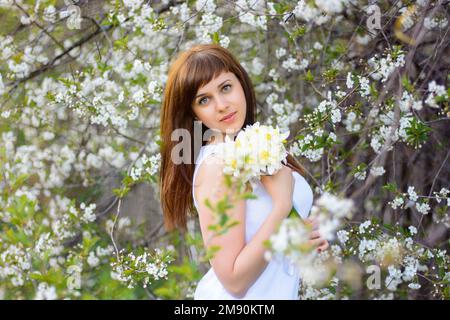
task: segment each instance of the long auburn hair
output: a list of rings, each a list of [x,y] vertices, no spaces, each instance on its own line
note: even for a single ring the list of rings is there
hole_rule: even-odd
[[[168,231],[175,229],[186,230],[188,216],[194,216],[196,212],[192,197],[192,182],[196,159],[199,150],[194,150],[194,124],[195,116],[192,109],[192,105],[198,90],[223,72],[233,72],[239,80],[245,94],[246,102],[246,116],[243,127],[255,123],[256,98],[252,83],[246,71],[228,50],[218,45],[212,44],[203,44],[194,46],[188,50],[181,53],[173,63],[170,68],[164,94],[161,116],[161,143],[160,148],[162,161],[160,175],[160,196],[165,226]],[[172,150],[179,141],[172,141],[171,134],[176,129],[185,129],[189,131],[191,139],[190,163],[175,164],[171,159]],[[305,169],[289,154],[286,161],[289,167],[303,175]],[[208,128],[202,123],[202,136]]]

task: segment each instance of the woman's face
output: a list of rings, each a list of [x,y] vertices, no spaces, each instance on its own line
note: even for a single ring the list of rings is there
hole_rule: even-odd
[[[244,123],[246,115],[246,101],[244,91],[238,78],[231,72],[222,72],[221,74],[199,89],[192,105],[193,111],[197,118],[207,127],[214,130],[218,130],[224,134],[235,134],[241,129]],[[223,142],[224,135],[219,138]]]

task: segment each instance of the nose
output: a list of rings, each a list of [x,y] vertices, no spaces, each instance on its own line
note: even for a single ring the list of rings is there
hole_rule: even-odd
[[[216,99],[217,103],[216,104],[216,110],[220,112],[222,112],[228,109],[229,105],[229,102],[226,97],[222,95],[218,95]]]

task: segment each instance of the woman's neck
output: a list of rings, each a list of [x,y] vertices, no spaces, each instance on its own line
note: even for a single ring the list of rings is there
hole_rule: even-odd
[[[210,139],[210,140],[206,142],[206,145],[217,144],[223,143],[225,142],[225,138],[226,134],[224,133],[220,134],[222,135],[213,135]],[[234,140],[235,135],[228,135],[229,138],[233,140]]]

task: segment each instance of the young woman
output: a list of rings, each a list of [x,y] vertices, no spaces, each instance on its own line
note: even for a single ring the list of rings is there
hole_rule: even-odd
[[[180,54],[170,69],[165,91],[161,120],[162,156],[160,191],[166,229],[185,229],[188,215],[198,214],[202,236],[205,246],[221,246],[219,250],[210,261],[212,267],[199,283],[194,296],[195,299],[298,299],[299,274],[284,257],[268,261],[264,259],[265,248],[263,244],[275,231],[277,227],[288,215],[294,206],[304,220],[308,216],[312,203],[312,191],[303,177],[303,169],[291,155],[287,156],[288,164],[271,176],[265,176],[252,187],[257,199],[243,200],[234,200],[232,208],[226,212],[239,223],[220,236],[213,236],[208,226],[216,223],[213,212],[204,204],[207,198],[213,204],[234,191],[225,186],[221,159],[215,153],[218,145],[224,141],[225,134],[235,134],[244,127],[255,122],[256,101],[253,86],[247,73],[229,51],[219,46],[210,44],[196,46]],[[175,148],[179,141],[172,141],[172,133],[177,129],[184,129],[190,138],[188,151],[182,150],[184,162],[174,161]],[[202,137],[207,129],[214,129],[219,134],[202,143],[200,150],[194,150],[194,121],[202,121]],[[311,244],[317,246],[317,250],[325,250],[329,243],[315,230],[311,234]]]

